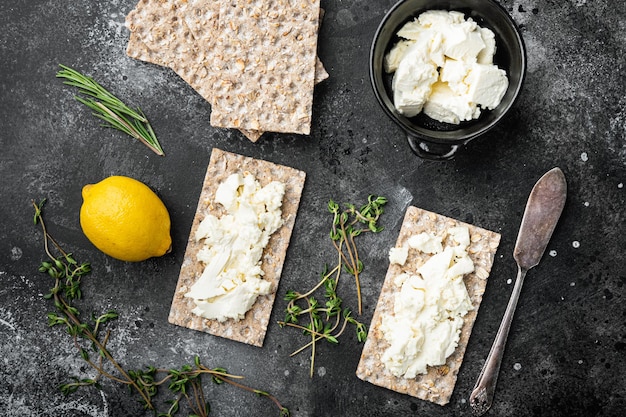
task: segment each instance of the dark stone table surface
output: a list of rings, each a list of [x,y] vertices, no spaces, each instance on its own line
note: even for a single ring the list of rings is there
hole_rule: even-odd
[[[34,226],[31,200],[47,199],[46,218],[51,234],[80,260],[92,262],[93,272],[83,282],[83,313],[116,310],[121,316],[112,324],[108,346],[128,369],[151,365],[177,368],[199,356],[205,364],[244,376],[248,385],[271,392],[297,416],[471,416],[468,398],[495,335],[513,286],[516,268],[512,253],[525,202],[533,183],[555,165],[566,173],[569,190],[566,206],[542,262],[527,276],[506,349],[491,416],[619,416],[626,410],[626,210],[626,2],[501,0],[521,29],[528,53],[528,74],[519,100],[502,124],[448,162],[427,162],[412,155],[401,131],[381,112],[370,87],[366,63],[374,30],[394,0],[321,0],[326,13],[319,37],[319,54],[331,77],[315,88],[312,135],[268,134],[254,144],[235,131],[210,127],[210,106],[171,70],[131,59],[124,55],[128,37],[123,18],[136,5],[134,0],[90,1],[17,0],[0,2],[0,179],[2,186],[0,241],[0,413],[4,416],[151,416],[121,385],[103,380],[102,391],[87,387],[66,398],[56,387],[73,377],[94,377],[62,329],[48,327],[46,316],[54,307],[44,297],[52,282],[37,270],[45,255],[40,228]],[[444,407],[385,390],[355,378],[362,345],[347,334],[338,346],[320,345],[313,378],[309,377],[308,354],[289,356],[305,340],[298,332],[278,327],[286,305],[282,297],[289,288],[308,289],[326,263],[333,262],[326,201],[363,202],[370,193],[389,198],[381,223],[386,230],[363,239],[362,256],[366,268],[361,277],[365,308],[361,319],[369,324],[388,264],[387,251],[395,242],[405,210],[410,204],[501,233],[502,239],[451,402]],[[167,317],[210,152],[214,147],[291,166],[308,172],[307,180],[264,347],[253,347],[168,324]],[[160,195],[172,215],[173,252],[163,257],[133,264],[117,261],[97,251],[84,236],[79,225],[82,186],[115,174],[131,176],[146,183]],[[102,127],[55,76],[59,63],[72,66],[90,75],[126,101],[141,107],[151,120],[167,155],[159,157],[131,138]],[[278,416],[269,400],[205,381],[214,416]],[[346,287],[345,303],[354,305],[355,298]]]

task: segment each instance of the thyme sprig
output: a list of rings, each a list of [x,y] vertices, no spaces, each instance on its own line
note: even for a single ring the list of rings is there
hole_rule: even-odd
[[[99,315],[93,314],[89,320],[83,320],[78,308],[72,303],[82,297],[80,285],[83,277],[91,272],[90,263],[78,263],[71,253],[66,253],[48,232],[43,217],[45,199],[38,203],[32,202],[35,212],[33,220],[35,225],[40,224],[44,237],[44,249],[48,259],[40,264],[39,271],[48,274],[54,281],[54,285],[44,298],[53,300],[56,311],[47,314],[49,327],[61,326],[65,327],[82,359],[97,372],[95,377],[81,379],[74,377],[71,382],[60,385],[60,390],[65,396],[73,393],[82,387],[91,387],[101,388],[100,380],[104,378],[128,386],[132,392],[137,393],[145,409],[154,411],[158,417],[172,417],[178,413],[181,407],[181,402],[185,402],[191,411],[191,417],[205,417],[209,415],[210,405],[205,396],[201,376],[209,376],[212,382],[219,385],[225,383],[271,400],[279,410],[281,417],[286,417],[291,414],[274,396],[264,391],[252,388],[239,382],[243,377],[230,374],[223,368],[209,368],[202,364],[199,357],[195,356],[193,365],[186,364],[179,368],[158,368],[150,366],[144,369],[125,369],[115,358],[107,346],[111,333],[111,329],[105,329],[107,323],[118,318],[118,314],[111,310]],[[165,412],[158,412],[154,400],[161,386],[166,387],[174,397],[166,403],[170,405]]]
[[[65,65],[60,65],[61,69],[57,73],[55,77],[65,79],[64,84],[76,87],[83,96],[77,95],[75,99],[93,110],[93,115],[101,119],[106,123],[102,126],[117,129],[139,140],[147,146],[158,155],[164,156],[164,152],[150,123],[140,108],[132,109],[90,77],[83,74]]]
[[[343,301],[337,294],[337,288],[343,271],[354,277],[357,295],[358,315],[362,315],[362,302],[360,282],[360,275],[364,267],[358,253],[355,238],[365,232],[378,233],[384,229],[377,223],[384,211],[383,207],[388,202],[385,197],[370,195],[367,203],[359,208],[353,204],[345,204],[344,208],[331,199],[328,204],[328,209],[333,218],[329,236],[337,252],[337,260],[333,269],[324,268],[316,285],[305,293],[289,290],[283,298],[288,302],[284,321],[278,322],[282,326],[295,327],[311,338],[309,342],[291,354],[292,357],[310,347],[311,351],[310,375],[313,377],[317,342],[324,340],[333,344],[339,344],[338,338],[344,333],[348,325],[354,325],[358,342],[364,342],[367,336],[367,329],[365,325],[354,318],[350,309],[342,307]],[[325,302],[322,307],[314,295],[323,290]],[[307,324],[303,325],[299,323],[302,318],[309,320]]]

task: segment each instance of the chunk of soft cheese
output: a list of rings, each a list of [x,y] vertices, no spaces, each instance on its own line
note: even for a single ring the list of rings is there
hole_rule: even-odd
[[[259,295],[268,294],[271,290],[271,283],[262,279],[261,258],[270,237],[283,223],[281,210],[285,187],[284,183],[273,181],[262,188],[253,175],[236,173],[231,175],[219,185],[215,195],[215,202],[225,207],[226,213],[219,218],[210,214],[200,223],[195,235],[196,242],[203,240],[203,246],[197,254],[197,259],[205,265],[204,271],[198,280],[184,296],[193,299],[196,306],[191,313],[222,322],[228,319],[241,320],[253,305]]]
[[[405,52],[403,58],[399,63],[392,82],[392,89],[394,93],[394,105],[404,114],[408,117],[414,116],[421,112],[424,105],[431,93],[431,86],[438,79],[437,66],[433,63],[423,56],[423,48],[417,43],[408,48]]]
[[[386,54],[384,65],[387,72],[395,72],[392,82],[394,105],[398,112],[408,117],[412,117],[423,111],[428,116],[439,121],[454,124],[478,118],[482,109],[494,109],[501,101],[508,87],[508,79],[505,72],[492,63],[496,50],[495,35],[490,29],[481,27],[470,18],[466,19],[462,13],[454,11],[434,10],[422,13],[418,18],[405,24],[396,34],[402,39]]]
[[[405,264],[408,257],[408,253],[409,249],[408,247],[402,247],[398,248],[391,248],[389,252],[389,259],[390,263],[395,264],[403,265]]]
[[[423,109],[424,114],[436,120],[452,124],[459,124],[461,120],[469,120],[476,118],[480,115],[480,110],[475,104],[469,103],[462,95],[458,95],[449,87],[447,83],[437,82],[432,85],[431,94],[425,103]]]
[[[434,254],[413,273],[402,273],[393,280],[399,291],[395,294],[393,314],[382,316],[381,330],[389,346],[380,358],[383,364],[393,375],[410,379],[427,372],[427,367],[443,365],[456,348],[459,340],[464,317],[473,307],[463,280],[463,275],[474,271],[474,265],[467,252],[470,241],[468,227],[457,227],[446,230],[456,244],[443,247],[441,237],[425,233],[413,236],[408,241],[409,247],[416,250],[423,248],[425,252]]]
[[[429,254],[433,254],[441,252],[443,249],[442,241],[442,237],[437,235],[424,232],[417,235],[414,235],[408,238],[407,242],[410,248],[416,249],[422,252]]]

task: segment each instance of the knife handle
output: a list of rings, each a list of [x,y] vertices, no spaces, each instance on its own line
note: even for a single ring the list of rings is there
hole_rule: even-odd
[[[497,380],[502,360],[509,331],[518,301],[523,283],[527,270],[518,266],[518,271],[516,281],[503,318],[489,353],[470,396],[470,405],[474,414],[479,416],[484,414],[491,406],[493,399]]]

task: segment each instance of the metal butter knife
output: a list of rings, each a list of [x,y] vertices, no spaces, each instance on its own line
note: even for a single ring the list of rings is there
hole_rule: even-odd
[[[482,415],[491,407],[494,395],[496,383],[509,331],[526,273],[540,262],[561,214],[566,200],[567,188],[565,177],[562,171],[558,168],[554,168],[546,173],[537,181],[530,194],[525,210],[513,254],[518,266],[518,271],[514,288],[496,337],[470,397],[470,406],[475,414]]]

